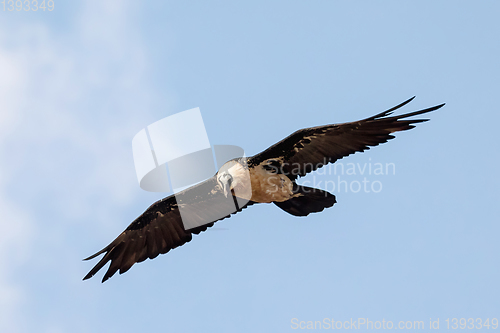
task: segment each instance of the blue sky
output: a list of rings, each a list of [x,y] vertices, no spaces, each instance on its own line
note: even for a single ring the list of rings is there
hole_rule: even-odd
[[[425,321],[440,319],[440,330],[446,329],[445,318],[500,318],[500,277],[498,149],[496,145],[500,67],[499,2],[433,1],[323,1],[147,1],[55,1],[54,12],[0,12],[0,268],[0,332],[129,332],[151,330],[162,332],[294,332],[292,321],[350,320],[364,317],[374,321]],[[334,192],[338,202],[333,208],[306,218],[294,218],[272,205],[256,205],[222,222],[188,244],[154,260],[135,265],[130,271],[101,284],[102,273],[89,281],[80,281],[94,263],[80,260],[105,246],[162,194],[141,191],[134,172],[131,139],[142,128],[169,115],[200,106],[211,143],[240,145],[252,156],[299,128],[363,119],[417,95],[416,99],[401,112],[447,103],[445,107],[429,115],[431,121],[365,153],[348,157],[342,163],[394,163],[395,173],[366,177],[383,185],[379,193]],[[308,175],[303,181],[337,180],[338,175]],[[362,181],[365,175],[345,175],[346,182]]]

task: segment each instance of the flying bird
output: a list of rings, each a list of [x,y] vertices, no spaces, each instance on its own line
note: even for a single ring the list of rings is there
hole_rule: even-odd
[[[297,131],[258,154],[250,157],[233,159],[224,164],[212,178],[154,203],[105,248],[84,260],[90,260],[104,253],[101,259],[83,279],[89,279],[110,261],[110,265],[101,282],[113,276],[117,271],[121,274],[129,270],[135,263],[154,258],[190,241],[193,235],[205,231],[216,222],[257,203],[272,203],[293,216],[306,216],[311,213],[319,212],[334,205],[337,201],[334,195],[325,191],[296,184],[298,178],[356,152],[362,152],[394,138],[391,133],[408,130],[430,119],[406,119],[412,116],[423,114],[441,108],[444,104],[397,116],[389,116],[396,110],[411,102],[414,97],[390,109],[360,121],[306,128]]]

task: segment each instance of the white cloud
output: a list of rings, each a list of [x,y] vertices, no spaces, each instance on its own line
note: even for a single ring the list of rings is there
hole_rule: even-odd
[[[16,332],[20,329],[19,324],[23,322],[21,312],[26,296],[21,286],[15,283],[15,278],[14,274],[22,265],[26,260],[29,250],[29,244],[32,238],[34,230],[34,226],[27,216],[23,212],[22,208],[16,205],[4,197],[0,197],[0,228],[2,231],[0,234],[0,296],[0,331],[5,332]]]
[[[129,16],[131,9],[127,1],[88,1],[69,31],[57,31],[40,22],[6,23],[0,23],[0,31],[11,31],[0,35],[0,226],[0,295],[0,332],[21,330],[19,323],[27,321],[22,310],[23,302],[37,296],[26,293],[25,287],[16,280],[15,276],[28,266],[48,270],[57,268],[61,261],[49,252],[56,248],[71,249],[71,240],[64,238],[64,232],[73,224],[81,223],[84,218],[92,216],[90,223],[106,223],[111,211],[133,201],[138,186],[132,169],[131,138],[144,125],[139,119],[144,118],[153,96],[147,82],[145,53]],[[36,213],[46,208],[49,213],[41,215]]]
[[[7,332],[16,332],[19,328],[20,311],[24,297],[22,288],[14,283],[13,273],[19,268],[19,264],[25,259],[27,246],[30,240],[33,227],[21,208],[16,206],[12,201],[7,199],[2,187],[6,182],[9,175],[4,161],[0,166],[0,227],[1,231],[0,236],[0,295],[0,331]],[[14,51],[0,49],[0,160],[5,161],[9,143],[20,118],[19,109],[23,104],[25,94],[27,72],[23,66],[23,60],[18,58]],[[0,35],[0,41],[4,41],[4,35]]]

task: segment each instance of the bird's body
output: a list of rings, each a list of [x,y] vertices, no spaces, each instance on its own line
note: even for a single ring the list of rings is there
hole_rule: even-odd
[[[167,252],[191,240],[193,235],[206,230],[216,222],[257,203],[272,203],[293,216],[306,216],[311,213],[319,212],[336,204],[335,195],[322,190],[302,186],[296,183],[297,178],[353,153],[363,151],[395,137],[390,133],[411,129],[416,124],[428,119],[402,120],[405,118],[439,109],[443,104],[423,110],[397,116],[387,117],[395,110],[409,103],[413,98],[399,105],[372,117],[355,122],[314,127],[299,130],[260,153],[251,157],[234,159],[223,165],[214,177],[181,192],[158,201],[152,205],[109,245],[86,260],[91,259],[103,253],[105,255],[83,279],[89,279],[108,262],[112,261],[104,277],[103,282],[119,270],[120,274],[131,268],[134,263],[155,258],[158,254]]]
[[[293,189],[293,183],[285,174],[276,174],[271,172],[264,167],[267,164],[260,164],[250,169],[250,175],[252,191],[252,196],[250,200],[254,202],[262,203],[283,202],[288,200],[294,196]]]

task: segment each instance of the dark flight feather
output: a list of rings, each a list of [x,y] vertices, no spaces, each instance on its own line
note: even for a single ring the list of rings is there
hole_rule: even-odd
[[[109,262],[111,263],[102,280],[103,283],[118,271],[122,274],[129,270],[135,263],[154,258],[188,242],[192,240],[192,234],[198,234],[210,227],[217,221],[229,217],[254,203],[250,201],[236,211],[233,198],[225,198],[219,188],[214,176],[206,181],[181,192],[158,201],[152,205],[140,216],[134,221],[112,242],[106,248],[83,260],[90,260],[105,252],[104,256],[84,278],[85,280],[90,278]],[[183,218],[194,222],[201,226],[185,230],[178,204],[185,206]]]
[[[402,120],[402,119],[436,110],[445,105],[443,104],[422,110],[397,116],[388,117],[394,111],[414,100],[414,97],[390,109],[371,117],[358,121],[339,124],[334,124],[303,129],[299,130],[260,153],[248,159],[248,163],[251,168],[269,159],[281,159],[281,173],[286,174],[292,181],[329,163],[333,163],[337,160],[356,152],[362,152],[387,141],[395,137],[391,133],[415,128],[413,124],[429,121],[426,119]]]

